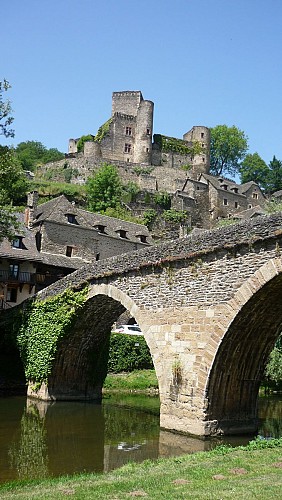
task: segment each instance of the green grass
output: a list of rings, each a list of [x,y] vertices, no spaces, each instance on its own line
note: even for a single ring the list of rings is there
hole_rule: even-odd
[[[281,499],[282,475],[282,439],[270,441],[253,442],[245,447],[231,448],[221,447],[209,452],[204,452],[167,459],[160,459],[154,462],[148,460],[140,464],[131,463],[105,475],[91,474],[25,483],[11,483],[0,487],[0,500],[9,499],[61,499],[67,496],[78,500],[93,499],[123,500],[138,497],[157,500],[203,499],[208,500],[230,499],[239,498],[244,500],[255,499]]]
[[[141,391],[153,389],[158,389],[158,383],[156,375],[154,370],[136,370],[132,372],[124,372],[116,374],[112,373],[109,373],[106,378],[104,384],[103,389],[107,391],[117,390],[128,391]]]

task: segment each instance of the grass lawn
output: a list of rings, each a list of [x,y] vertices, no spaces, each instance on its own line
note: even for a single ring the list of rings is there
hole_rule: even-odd
[[[136,370],[131,372],[113,373],[108,373],[104,383],[103,390],[109,391],[113,390],[136,391],[142,391],[152,389],[158,389],[158,383],[156,375],[154,370]]]
[[[71,477],[25,483],[11,483],[0,487],[0,500],[9,499],[62,499],[68,497],[76,499],[94,499],[123,500],[137,497],[158,500],[203,499],[207,500],[236,499],[240,500],[257,499],[261,500],[278,499],[282,497],[282,439],[267,441],[266,440],[254,441],[245,447],[232,448],[220,447],[212,451],[159,460],[153,462],[148,460],[140,464],[128,464],[121,468],[106,474],[88,474]]]

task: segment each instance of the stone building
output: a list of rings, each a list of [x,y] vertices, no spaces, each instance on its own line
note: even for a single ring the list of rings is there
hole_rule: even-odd
[[[62,196],[37,206],[37,192],[29,193],[27,206],[25,214],[19,214],[21,229],[12,243],[7,240],[3,240],[0,245],[0,309],[18,304],[36,292],[81,267],[85,264],[146,247],[153,242],[147,228],[140,224],[128,222],[79,209]]]
[[[93,162],[108,162],[122,164],[164,166],[171,168],[179,168],[189,166],[191,174],[195,177],[199,173],[208,171],[209,166],[210,133],[208,127],[196,126],[183,135],[183,139],[178,139],[159,134],[153,135],[153,119],[154,103],[148,100],[144,100],[141,91],[112,92],[112,116],[105,124],[101,126],[96,135],[91,140],[84,143],[83,157],[87,158],[91,157]],[[77,147],[79,139],[70,139],[68,152],[71,157],[78,154]],[[197,143],[197,154],[192,150]]]

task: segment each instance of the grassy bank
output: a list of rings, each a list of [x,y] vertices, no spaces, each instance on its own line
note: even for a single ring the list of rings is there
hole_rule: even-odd
[[[113,391],[117,390],[128,391],[137,391],[154,390],[158,389],[158,383],[156,375],[154,370],[136,370],[131,372],[113,373],[108,374],[104,383],[103,389],[106,391]]]
[[[245,447],[231,448],[218,448],[209,452],[204,452],[167,459],[160,459],[154,462],[148,460],[140,464],[130,464],[114,471],[103,475],[92,474],[26,483],[13,483],[0,487],[0,499],[50,499],[56,500],[69,496],[77,500],[96,499],[122,500],[137,497],[158,500],[200,499],[211,500],[238,498],[246,500],[253,499],[281,499],[282,477],[282,437],[280,440],[264,441],[254,441]]]

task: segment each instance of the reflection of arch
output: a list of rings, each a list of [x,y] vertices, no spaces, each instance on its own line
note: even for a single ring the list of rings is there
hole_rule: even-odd
[[[43,391],[47,391],[44,396],[40,395],[44,399],[100,399],[103,383],[107,373],[107,360],[111,327],[116,320],[126,309],[136,318],[144,332],[144,336],[152,355],[157,350],[152,336],[147,333],[148,327],[144,323],[144,314],[129,296],[112,285],[90,285],[88,299],[76,317],[71,329],[71,333],[62,339],[56,352],[51,374],[48,381],[48,390],[43,386]]]
[[[213,360],[210,366],[210,370],[205,389],[208,400],[207,421],[218,421],[220,428],[226,432],[240,432],[256,429],[257,405],[257,399],[260,382],[267,359],[281,330],[282,320],[282,305],[281,301],[282,287],[282,264],[281,259],[273,259],[266,263],[250,278],[242,285],[231,300],[222,308],[221,315],[217,324],[217,331],[207,346],[206,352],[213,353]],[[209,365],[207,356],[199,370],[203,371]],[[217,348],[214,342],[216,334],[218,337]]]

